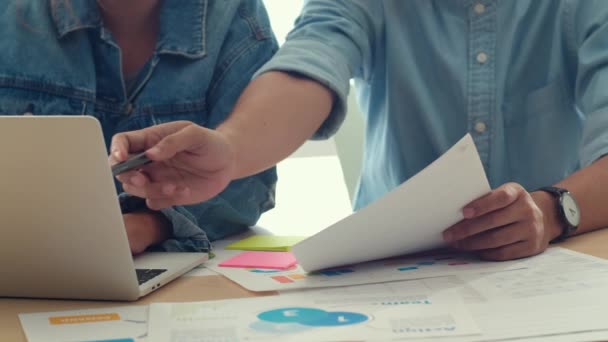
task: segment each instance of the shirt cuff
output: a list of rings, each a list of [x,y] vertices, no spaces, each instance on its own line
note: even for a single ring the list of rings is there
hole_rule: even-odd
[[[164,241],[158,245],[149,247],[148,251],[185,252],[208,252],[211,248],[211,244],[205,232],[195,224],[196,220],[185,208],[178,206],[159,210],[171,223],[171,238]],[[120,193],[119,198],[120,205],[123,214],[140,211],[148,210],[144,199],[124,193]]]
[[[206,234],[203,229],[195,224],[196,220],[185,208],[177,206],[169,208],[161,209],[160,212],[171,222],[173,235],[171,237],[160,244],[157,248],[163,251],[172,252],[209,252],[211,249],[211,244]]]

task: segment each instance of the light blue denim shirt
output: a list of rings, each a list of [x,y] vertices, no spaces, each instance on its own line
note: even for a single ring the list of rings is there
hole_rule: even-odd
[[[158,123],[185,119],[208,127],[215,127],[227,117],[241,92],[255,71],[276,52],[277,46],[261,1],[253,0],[231,1],[215,0],[163,1],[158,42],[152,57],[140,73],[131,92],[127,93],[121,70],[120,51],[110,32],[104,27],[95,0],[76,0],[67,8],[63,1],[23,0],[0,1],[0,115],[15,115],[30,113],[37,115],[92,115],[101,122],[107,146],[115,133],[143,128]],[[225,191],[213,199],[197,205],[172,207],[161,212],[172,222],[172,237],[157,248],[172,251],[202,251],[210,249],[209,241],[240,231],[255,223],[261,214],[274,206],[275,169],[270,169],[257,175],[232,182]],[[145,210],[144,201],[124,194],[120,196],[124,211]]]
[[[511,181],[518,182],[529,190],[555,183],[608,152],[608,0],[503,0],[499,1],[441,0],[311,0],[306,3],[294,29],[277,55],[258,72],[281,70],[299,73],[320,81],[335,91],[338,99],[330,117],[317,133],[317,137],[326,137],[335,131],[343,118],[350,78],[354,78],[359,102],[367,125],[364,157],[355,208],[361,208],[402,183],[438,157],[467,132],[472,134],[492,187]]]

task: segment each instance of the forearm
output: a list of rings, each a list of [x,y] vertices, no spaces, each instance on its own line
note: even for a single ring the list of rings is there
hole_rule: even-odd
[[[286,157],[293,152],[308,139],[321,125],[328,116],[332,108],[334,96],[330,90],[319,83],[309,79],[290,75],[282,72],[268,72],[256,78],[245,90],[239,99],[231,115],[216,129],[227,138],[234,149],[236,164],[234,175],[235,179],[255,174],[270,167]]]
[[[601,228],[608,227],[608,210],[606,210],[606,203],[608,203],[608,157],[603,157],[590,165],[580,170],[554,185],[566,189],[574,195],[580,208],[581,218],[580,224],[575,234],[579,234]],[[532,195],[543,211],[545,218],[545,224],[557,234],[561,231],[561,222],[558,217],[556,208],[555,199],[548,194],[539,192],[536,192]]]

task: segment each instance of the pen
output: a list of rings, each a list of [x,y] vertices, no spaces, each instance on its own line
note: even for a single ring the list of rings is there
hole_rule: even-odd
[[[123,173],[137,168],[144,165],[151,163],[152,161],[146,157],[145,152],[137,154],[124,161],[119,163],[112,166],[112,172],[113,176],[115,176]]]

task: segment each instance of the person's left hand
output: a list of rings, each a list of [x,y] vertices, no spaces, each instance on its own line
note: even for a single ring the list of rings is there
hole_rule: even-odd
[[[144,212],[140,212],[123,214],[123,218],[130,247],[132,254],[135,255],[142,253],[150,246],[157,244],[169,238],[170,233],[168,220],[158,212],[146,211]]]
[[[510,260],[538,254],[545,250],[551,240],[559,235],[559,227],[549,224],[551,216],[556,214],[552,210],[553,205],[551,196],[540,193],[529,194],[521,185],[514,183],[507,183],[492,191],[488,194],[468,204],[463,210],[464,219],[443,232],[444,240],[456,249],[476,252],[482,259],[493,260]]]

